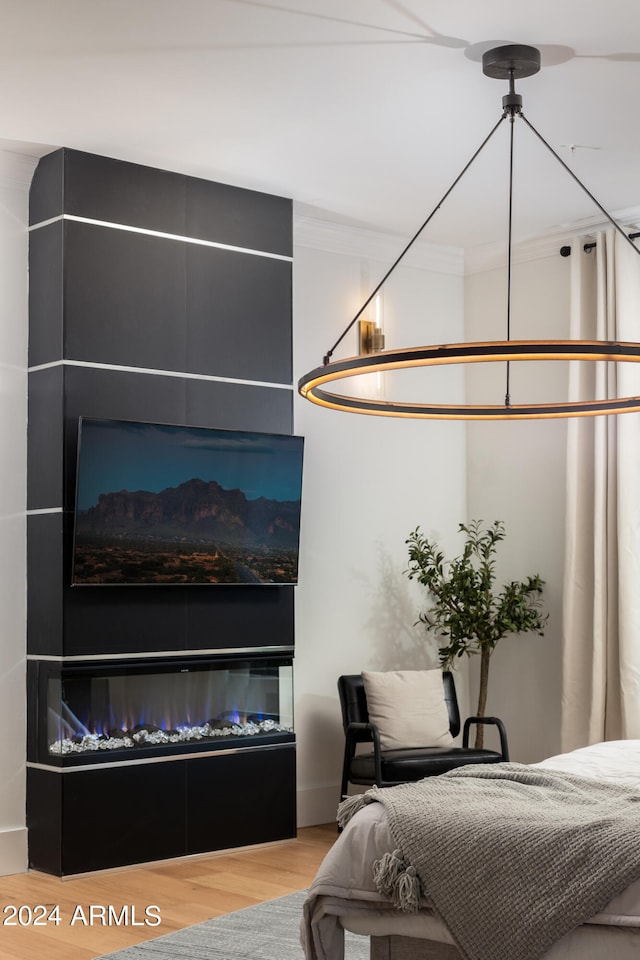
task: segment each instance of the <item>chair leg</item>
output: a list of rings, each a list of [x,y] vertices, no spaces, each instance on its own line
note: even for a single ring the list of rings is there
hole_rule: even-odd
[[[343,772],[340,791],[340,801],[346,799],[348,792],[348,764]]]
[[[347,797],[348,791],[350,764],[352,758],[355,751],[353,747],[348,744],[346,744],[343,763],[341,784],[340,793],[340,801],[344,800]]]

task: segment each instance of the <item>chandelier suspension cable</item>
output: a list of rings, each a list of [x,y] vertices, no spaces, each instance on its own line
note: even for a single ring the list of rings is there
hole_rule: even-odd
[[[513,212],[513,172],[515,113],[521,111],[521,100],[515,93],[515,87],[513,71],[511,69],[509,95],[504,99],[511,102],[505,104],[505,111],[503,116],[509,115],[510,127],[509,168],[508,191],[508,234],[507,245],[508,249],[507,260],[507,293],[506,338],[509,342],[511,338],[511,296],[512,274],[512,234]],[[510,407],[510,360],[506,362],[506,380],[505,407]]]
[[[493,136],[498,128],[506,117],[506,111],[500,118],[436,205],[388,270],[333,345],[324,356],[323,361],[324,365],[328,365],[335,350],[359,319],[381,289],[389,277],[400,263],[445,201],[480,153]]]

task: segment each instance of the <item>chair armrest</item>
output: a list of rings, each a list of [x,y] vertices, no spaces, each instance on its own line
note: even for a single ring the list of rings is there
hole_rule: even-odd
[[[350,722],[347,727],[347,735],[357,732],[372,732],[373,728],[374,730],[376,726],[368,722]]]
[[[495,725],[498,729],[499,733],[502,758],[504,762],[509,762],[509,755],[507,737],[505,726],[499,718],[493,717],[474,717],[466,718],[463,729],[463,747],[468,748],[470,728],[472,724],[484,724]]]

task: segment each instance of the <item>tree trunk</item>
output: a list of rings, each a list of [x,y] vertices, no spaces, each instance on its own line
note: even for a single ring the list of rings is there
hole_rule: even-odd
[[[477,716],[484,717],[485,713],[488,687],[489,667],[491,652],[488,648],[481,651],[480,681]],[[476,724],[476,730],[475,749],[483,748],[484,742],[484,724]]]

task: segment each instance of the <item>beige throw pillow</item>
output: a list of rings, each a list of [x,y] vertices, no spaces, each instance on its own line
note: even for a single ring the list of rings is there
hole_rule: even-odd
[[[395,749],[415,747],[453,747],[453,739],[450,733],[448,712],[444,698],[442,671],[435,669],[422,671],[362,672],[370,721],[379,728],[382,749]]]

